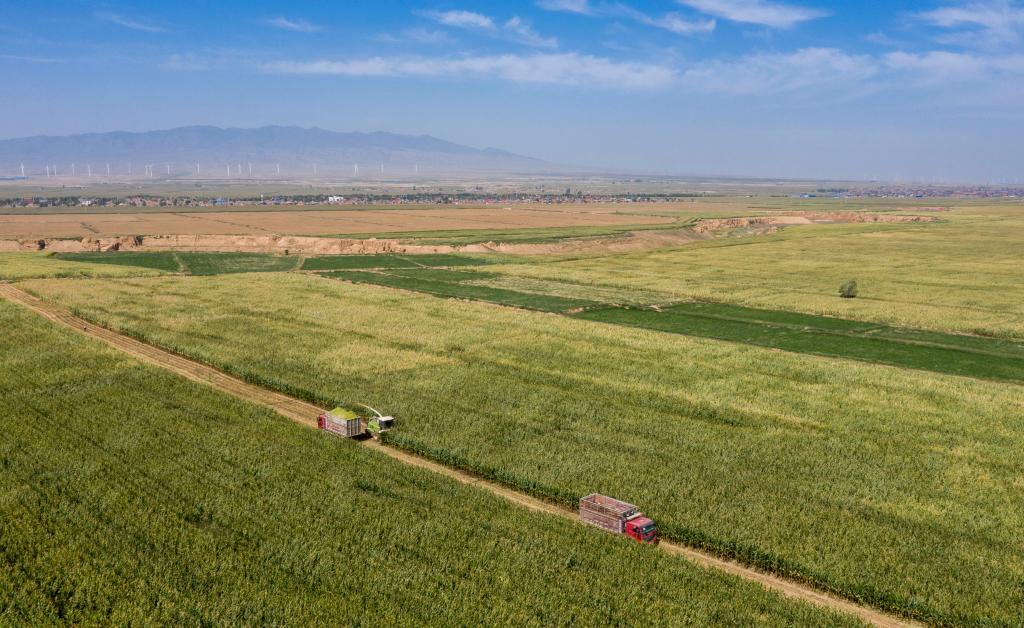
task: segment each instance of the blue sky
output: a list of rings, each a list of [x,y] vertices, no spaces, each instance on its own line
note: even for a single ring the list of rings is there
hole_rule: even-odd
[[[428,1],[98,3],[62,0],[34,3],[0,1],[0,72],[5,90],[0,99],[0,137],[110,130],[144,130],[194,124],[233,126],[289,124],[344,130],[424,133],[475,146],[493,146],[557,162],[650,172],[771,176],[1024,182],[1024,0],[905,1],[747,0],[538,0],[534,2]]]

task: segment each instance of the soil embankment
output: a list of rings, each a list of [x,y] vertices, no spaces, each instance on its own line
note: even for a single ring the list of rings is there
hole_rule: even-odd
[[[59,252],[134,251],[182,251],[291,253],[309,255],[394,253],[415,254],[440,253],[479,253],[496,252],[514,254],[579,253],[632,251],[671,247],[725,235],[758,235],[772,233],[786,226],[816,224],[933,222],[934,216],[886,214],[870,214],[858,212],[788,212],[782,215],[705,219],[687,227],[631,231],[621,235],[592,238],[570,238],[539,243],[511,243],[491,242],[463,245],[427,245],[395,239],[366,238],[362,239],[287,235],[226,235],[208,234],[94,237],[67,239],[16,239],[0,240],[0,251],[46,250]]]

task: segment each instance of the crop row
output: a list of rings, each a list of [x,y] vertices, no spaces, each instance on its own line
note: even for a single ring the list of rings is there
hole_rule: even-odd
[[[1011,507],[1024,468],[1017,453],[1024,442],[1020,386],[789,353],[441,299],[291,274],[267,276],[164,277],[118,281],[38,281],[27,286],[45,297],[76,307],[89,318],[266,385],[316,398],[368,403],[400,418],[399,443],[557,501],[596,490],[637,503],[671,536],[805,579],[829,589],[937,623],[1013,625],[1024,602],[1018,579],[1024,560],[1014,541],[1024,532],[1021,510]]]
[[[401,464],[285,420],[268,411],[121,356],[11,304],[0,301],[0,358],[6,366],[0,379],[0,498],[0,625],[72,624],[481,625],[599,625],[637,623],[661,625],[718,625],[721,621],[794,625],[857,625],[852,621],[766,592],[755,586],[560,519],[526,511],[483,492]]]

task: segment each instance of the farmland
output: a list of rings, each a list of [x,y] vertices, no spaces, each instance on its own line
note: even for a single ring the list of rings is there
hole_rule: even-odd
[[[107,277],[148,275],[159,274],[158,269],[123,263],[115,264],[94,262],[90,260],[65,260],[44,253],[22,252],[0,252],[0,280],[9,280],[29,278],[52,277]]]
[[[1023,624],[1024,516],[1017,506],[1024,469],[1017,454],[1024,443],[1024,295],[1015,242],[1024,239],[1024,225],[1015,206],[964,202],[930,222],[828,221],[850,209],[833,201],[762,199],[632,208],[620,217],[661,216],[677,231],[694,218],[806,210],[827,216],[817,224],[792,223],[770,230],[725,229],[710,239],[650,238],[641,250],[614,246],[661,232],[659,224],[391,231],[388,236],[419,243],[536,242],[531,254],[439,252],[331,255],[152,250],[110,253],[0,253],[0,277],[111,329],[321,406],[365,400],[400,418],[400,429],[385,436],[390,444],[567,507],[592,490],[640,503],[666,537],[883,609],[936,624],[1013,625]],[[194,455],[196,474],[170,484],[204,504],[226,504],[215,531],[153,536],[157,548],[174,543],[223,557],[216,585],[163,563],[131,585],[92,553],[78,581],[27,557],[35,544],[74,562],[96,540],[90,527],[69,525],[40,498],[25,513],[70,530],[61,543],[19,527],[20,596],[55,585],[80,596],[17,597],[19,618],[66,610],[82,624],[113,615],[178,620],[181,601],[201,599],[205,585],[225,606],[194,617],[213,623],[250,621],[237,602],[261,589],[260,620],[275,622],[300,604],[305,622],[347,623],[356,611],[342,600],[327,602],[321,584],[359,558],[354,549],[323,545],[310,534],[287,537],[310,504],[340,521],[394,520],[364,582],[363,599],[389,578],[416,583],[408,606],[379,605],[363,618],[411,620],[435,599],[455,600],[446,623],[478,623],[488,603],[516,623],[551,623],[553,608],[578,608],[581,623],[615,623],[626,604],[600,616],[592,605],[621,573],[588,554],[595,550],[632,565],[649,591],[677,589],[679,600],[638,601],[650,623],[817,623],[839,622],[731,582],[612,542],[614,556],[571,525],[569,550],[592,561],[580,572],[542,566],[534,554],[557,553],[564,525],[513,510],[467,488],[458,488],[337,442],[296,435],[280,418],[90,347],[113,365],[110,375],[74,339],[38,340],[56,331],[15,311],[0,310],[16,333],[5,347],[17,355],[29,382],[52,376],[84,410],[82,421],[66,438],[91,438],[121,456],[125,467],[146,470],[136,482],[166,482],[166,468]],[[454,499],[468,526],[516,539],[537,528],[525,554],[477,541],[461,546],[428,516],[415,534],[438,536],[418,547],[403,522],[450,510]],[[116,517],[191,516],[137,496],[122,496],[115,476],[94,488],[110,509],[86,515],[148,538]],[[337,479],[369,468],[372,487],[332,480],[330,489],[298,488],[300,460],[335,465]],[[125,399],[117,412],[155,417],[135,440],[101,422],[98,398]],[[57,459],[36,454],[25,431],[6,451],[0,474],[37,456],[43,478]],[[459,578],[483,580],[454,596],[426,563],[456,553]],[[525,602],[530,593],[566,576],[579,579],[578,594],[560,591],[538,611]],[[82,458],[72,464],[74,486],[97,484],[96,465],[110,472],[115,462]],[[273,441],[249,437],[226,463],[222,445],[243,421]],[[140,583],[158,578],[179,594],[174,603],[155,601]],[[225,519],[251,543],[226,555],[220,526]],[[261,493],[243,493],[253,509],[222,493],[251,486],[253,474],[273,480]],[[15,405],[58,417],[36,387]],[[284,568],[312,575],[313,589],[286,589]],[[274,512],[264,536],[251,536],[257,506]],[[835,290],[850,277],[862,286],[858,298],[840,299]],[[163,443],[150,469],[140,443]],[[864,209],[910,214],[913,209],[877,202]],[[576,237],[599,246],[545,248]],[[72,369],[87,363],[101,392]],[[113,536],[110,562],[130,551]],[[197,472],[225,466],[231,471],[221,480]],[[259,561],[285,556],[283,568],[266,570]],[[487,556],[491,571],[480,576],[474,556]],[[411,553],[407,560],[384,568],[385,556]],[[52,351],[70,352],[72,359],[53,367]],[[10,395],[32,387],[18,384],[0,390]],[[81,389],[96,396],[80,401],[70,393]],[[61,452],[82,449],[61,440]]]
[[[0,301],[0,357],[7,368],[0,395],[5,411],[0,419],[0,539],[0,623],[21,624],[351,624],[360,622],[435,625],[505,623],[524,625],[633,623],[671,624],[771,623],[781,625],[856,625],[853,621],[768,593],[753,585],[555,518],[525,511],[483,492],[395,462],[281,419],[273,413],[129,359],[8,303]]]
[[[581,227],[594,228],[614,226],[666,224],[674,223],[674,217],[645,215],[641,205],[637,213],[620,213],[618,207],[585,206],[579,208],[476,206],[461,207],[415,207],[338,209],[337,205],[274,211],[266,208],[236,208],[232,211],[177,211],[173,208],[155,208],[136,211],[130,208],[97,213],[17,213],[0,216],[0,238],[63,238],[138,235],[191,235],[284,234],[299,235],[376,234],[463,230],[560,228]]]
[[[1024,440],[1023,399],[1019,386],[808,356],[478,304],[457,302],[296,274],[32,281],[23,286],[74,308],[83,316],[216,366],[254,382],[325,404],[338,399],[376,399],[404,421],[395,443],[563,502],[596,489],[642,504],[666,534],[888,608],[940,623],[1020,623],[1022,555],[1015,547],[1024,529],[1019,509],[1011,508],[1023,470],[1016,454]]]
[[[799,227],[756,238],[716,240],[670,250],[609,255],[534,264],[516,264],[490,270],[527,277],[553,279],[614,288],[640,286],[676,299],[690,299],[825,315],[941,331],[1024,338],[1024,288],[1020,268],[1020,242],[1024,240],[1024,216],[1017,206],[966,206],[943,215],[943,222],[911,225],[866,224]],[[857,299],[835,299],[839,284],[852,277],[858,280],[862,293]]]

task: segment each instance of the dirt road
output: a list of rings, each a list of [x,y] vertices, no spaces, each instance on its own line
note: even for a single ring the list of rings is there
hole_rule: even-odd
[[[247,400],[263,404],[290,419],[315,429],[316,417],[324,410],[312,404],[250,384],[205,365],[176,355],[78,318],[62,307],[41,300],[9,284],[0,284],[0,296],[21,304],[53,322],[70,327],[148,363]],[[721,570],[791,597],[853,615],[870,624],[883,627],[916,626],[916,624],[817,590],[810,587],[687,547],[663,541],[658,547],[671,554],[682,556],[702,566]],[[497,484],[371,440],[358,441],[364,446],[403,463],[437,473],[465,484],[471,484],[531,510],[578,521],[576,513]]]

